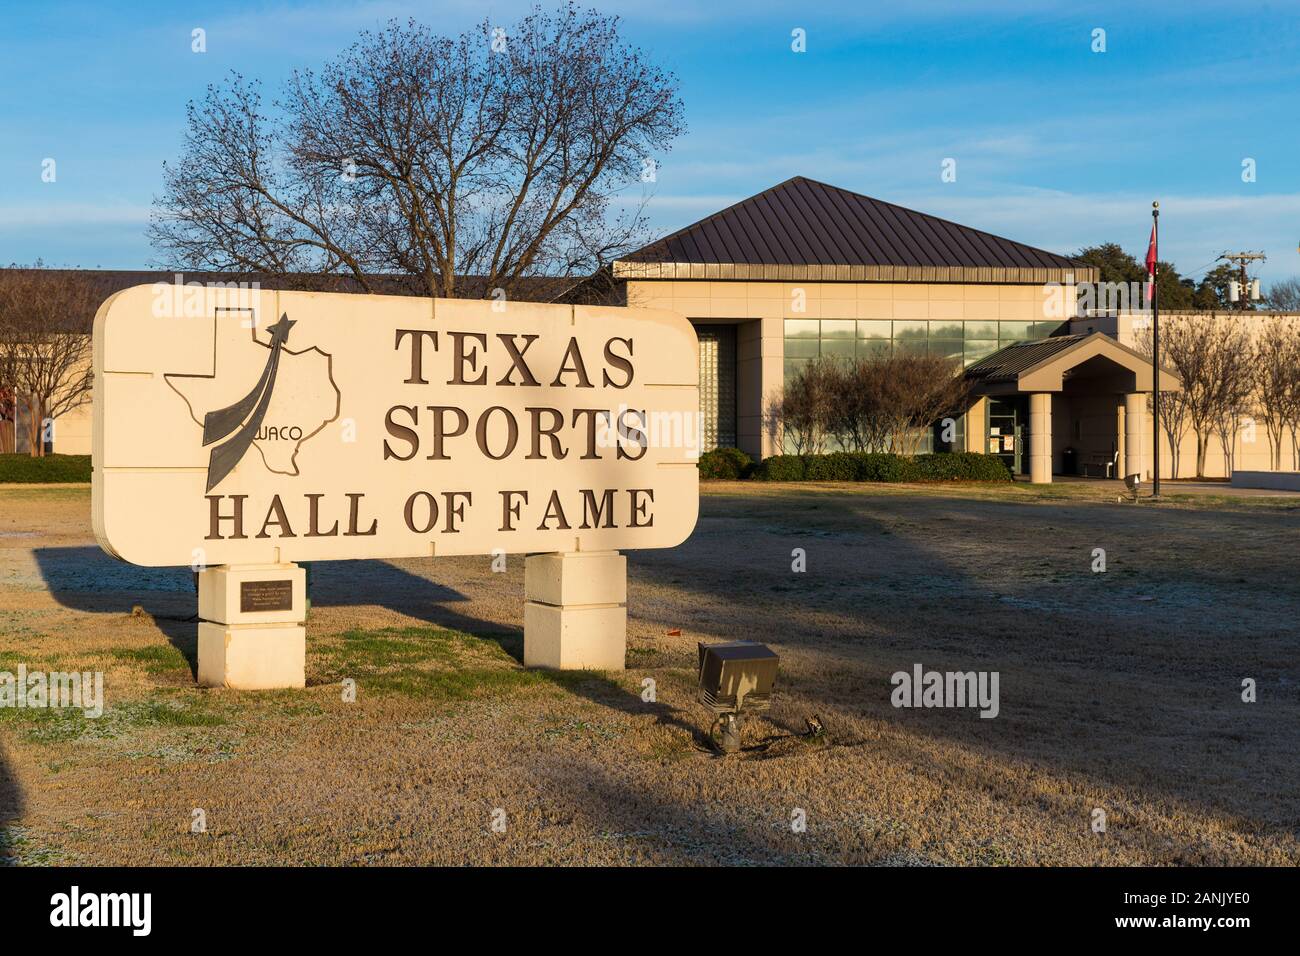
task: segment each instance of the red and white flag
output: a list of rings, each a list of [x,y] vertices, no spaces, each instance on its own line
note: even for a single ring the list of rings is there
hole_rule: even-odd
[[[1155,223],[1153,223],[1146,259],[1146,265],[1149,277],[1146,291],[1148,304],[1154,298],[1155,277],[1157,260],[1157,229]]]

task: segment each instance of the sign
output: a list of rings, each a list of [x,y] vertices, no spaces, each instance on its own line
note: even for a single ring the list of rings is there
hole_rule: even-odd
[[[117,293],[100,306],[94,325],[94,430],[93,517],[96,536],[106,552],[148,566],[267,564],[334,559],[659,548],[677,545],[691,533],[698,513],[698,347],[692,326],[678,313],[645,309],[244,290],[237,307],[178,308],[170,286],[139,286]]]
[[[285,579],[276,580],[257,580],[239,582],[240,613],[256,613],[293,610],[293,581]]]

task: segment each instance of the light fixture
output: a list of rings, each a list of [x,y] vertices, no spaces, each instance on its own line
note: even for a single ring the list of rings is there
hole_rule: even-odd
[[[779,656],[764,644],[750,641],[698,645],[699,660],[698,679],[700,702],[719,716],[711,729],[711,734],[721,725],[719,740],[723,753],[733,753],[739,749],[741,737],[737,717],[743,711],[765,710],[769,705],[779,663]]]
[[[1141,477],[1140,473],[1134,473],[1124,477],[1124,482],[1126,487],[1131,494],[1133,501],[1137,501],[1141,482]]]

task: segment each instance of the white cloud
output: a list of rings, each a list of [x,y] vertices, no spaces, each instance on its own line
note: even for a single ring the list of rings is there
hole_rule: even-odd
[[[44,227],[56,227],[75,228],[79,226],[119,225],[142,226],[148,222],[151,209],[149,205],[122,203],[103,204],[68,202],[44,203],[27,202],[0,206],[0,232],[10,233]]]

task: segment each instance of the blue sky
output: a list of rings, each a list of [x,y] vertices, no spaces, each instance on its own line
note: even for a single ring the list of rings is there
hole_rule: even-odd
[[[793,175],[808,176],[1064,253],[1107,239],[1144,254],[1152,198],[1161,201],[1162,254],[1186,272],[1204,271],[1222,250],[1264,249],[1270,260],[1259,270],[1266,282],[1300,273],[1300,6],[1290,3],[1049,3],[1030,0],[931,0],[841,3],[622,0],[593,5],[623,17],[625,35],[679,75],[690,130],[662,160],[648,211],[657,230],[668,232]],[[296,67],[316,67],[341,49],[363,28],[408,15],[455,33],[486,16],[508,25],[529,3],[288,1],[276,3],[6,3],[0,16],[0,262],[143,269],[155,259],[143,232],[164,161],[179,151],[186,102],[234,69],[274,87]],[[191,29],[206,30],[208,53],[191,53]],[[943,159],[957,160],[957,182],[940,182]],[[791,30],[806,30],[807,53],[791,52]],[[56,159],[57,181],[41,182],[42,160]],[[1106,30],[1106,53],[1091,51],[1095,28]],[[1241,181],[1245,158],[1256,160],[1256,182]]]

